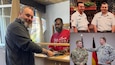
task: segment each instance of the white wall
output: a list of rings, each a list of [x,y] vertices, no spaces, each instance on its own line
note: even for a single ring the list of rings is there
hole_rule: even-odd
[[[69,23],[69,18],[70,20],[69,15],[69,1],[64,1],[64,2],[53,4],[46,6],[46,13],[41,15],[43,16],[42,17],[46,19],[47,29],[44,36],[45,36],[45,42],[50,42],[50,40],[52,33],[52,25],[54,24],[54,20],[59,17],[62,18],[64,23]]]
[[[96,47],[100,46],[99,39],[100,41],[100,37],[105,37],[108,44],[109,44],[114,47],[115,50],[115,34],[113,33],[84,33],[83,36],[84,47],[87,48],[92,48],[93,40],[93,35],[94,37],[95,42],[96,46]],[[70,40],[70,52],[74,49],[76,48],[76,40],[81,40],[81,34],[79,33],[75,34],[77,33],[71,33]],[[87,65],[92,65],[92,61],[91,63],[92,59],[92,53],[90,52],[88,52],[89,56],[88,55],[88,60]],[[70,59],[70,65],[74,65],[72,61]],[[115,64],[115,59],[112,63],[112,65]]]
[[[5,48],[4,47],[0,47],[0,65],[6,65],[5,58]]]

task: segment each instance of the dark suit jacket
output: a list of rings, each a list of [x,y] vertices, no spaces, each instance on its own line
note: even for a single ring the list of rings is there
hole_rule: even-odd
[[[20,19],[16,19],[13,23],[9,24],[8,28],[7,29],[5,40],[6,40],[6,65],[34,65],[34,53],[33,55],[34,51],[36,53],[40,53],[42,52],[42,48],[33,42],[32,41],[30,38],[29,33],[27,29],[24,25],[24,24]]]

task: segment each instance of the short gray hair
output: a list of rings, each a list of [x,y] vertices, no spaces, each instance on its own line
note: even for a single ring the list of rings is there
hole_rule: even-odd
[[[21,14],[23,12],[25,8],[28,8],[32,10],[33,12],[34,10],[34,8],[30,6],[24,5],[26,6],[21,7],[20,12]]]

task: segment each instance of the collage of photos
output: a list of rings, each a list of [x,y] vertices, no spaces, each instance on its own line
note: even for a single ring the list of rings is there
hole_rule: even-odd
[[[104,34],[100,33],[91,33],[89,34],[85,33],[81,33],[83,34],[79,33],[78,34],[76,33],[72,33],[70,39],[70,45],[71,43],[70,48],[70,54],[71,52],[70,59],[71,57],[70,61],[70,65],[114,65],[115,63],[114,58],[115,60],[115,43],[114,45],[115,40],[113,40],[115,36],[115,34],[113,33],[102,33]]]
[[[0,0],[0,65],[114,65],[115,63],[115,11],[115,0]]]
[[[71,28],[70,31],[70,65],[114,65],[115,63],[115,46],[114,42],[115,34],[115,2],[114,0],[111,0],[111,3],[110,0],[71,0],[70,7],[70,24]]]

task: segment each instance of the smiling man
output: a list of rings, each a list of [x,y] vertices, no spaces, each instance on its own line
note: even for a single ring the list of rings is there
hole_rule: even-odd
[[[94,30],[95,32],[104,33],[108,33],[115,32],[114,28],[115,30],[115,19],[113,14],[109,12],[108,11],[108,4],[105,2],[104,1],[101,5],[100,10],[101,8],[101,12],[99,12],[96,14],[95,15],[92,21],[92,23],[94,26]]]
[[[88,22],[86,14],[84,13],[85,7],[83,2],[77,2],[77,11],[71,15],[71,24],[73,31],[74,32],[81,33],[85,33],[90,32],[89,28],[88,27],[89,22]]]
[[[43,48],[42,48],[33,42],[32,41],[30,38],[29,33],[27,29],[32,23],[33,17],[34,15],[33,8],[29,6],[24,6],[21,10],[19,14],[18,18],[14,19],[16,20],[10,24],[9,25],[7,29],[5,40],[6,40],[6,53],[5,51],[6,55],[6,65],[35,65],[34,60],[34,53],[44,53],[48,55],[49,56],[53,56],[53,52],[50,51]]]

